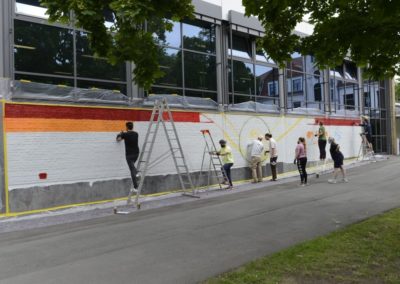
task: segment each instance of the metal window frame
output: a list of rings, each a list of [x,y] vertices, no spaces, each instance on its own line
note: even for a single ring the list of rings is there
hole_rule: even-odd
[[[12,4],[10,10],[12,10],[11,15],[11,26],[12,24],[9,47],[10,46],[9,58],[12,62],[11,67],[11,77],[14,78],[16,74],[23,74],[30,75],[51,77],[58,78],[73,79],[75,88],[78,88],[77,85],[78,80],[90,80],[95,82],[99,82],[121,84],[125,85],[127,92],[126,96],[132,98],[134,93],[132,91],[135,85],[136,84],[132,84],[132,76],[131,72],[126,72],[125,77],[125,81],[120,81],[103,79],[95,78],[81,77],[77,76],[77,66],[76,33],[79,31],[84,32],[88,32],[84,30],[75,26],[74,21],[73,13],[71,13],[71,18],[70,23],[66,24],[55,22],[56,23],[51,23],[46,19],[36,17],[23,14],[16,13],[16,0],[11,0]],[[15,69],[14,58],[15,55],[14,50],[14,36],[15,38],[14,21],[19,20],[32,23],[71,30],[73,33],[73,76],[65,76],[42,73],[34,72],[29,72],[19,71]],[[130,70],[130,66],[131,66],[129,62],[125,62],[125,67],[127,71]]]

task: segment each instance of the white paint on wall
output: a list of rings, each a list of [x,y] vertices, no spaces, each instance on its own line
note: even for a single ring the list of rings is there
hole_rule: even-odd
[[[95,133],[70,132],[66,133],[8,133],[7,137],[9,189],[22,188],[55,184],[68,184],[78,182],[90,182],[128,178],[129,174],[125,159],[124,148],[124,143],[114,141],[117,133],[101,132]],[[200,171],[205,143],[200,130],[205,129],[210,130],[216,143],[221,138],[226,139],[232,148],[235,161],[234,168],[247,167],[247,146],[254,138],[269,131],[278,142],[279,161],[287,163],[293,163],[294,151],[298,137],[307,137],[309,161],[318,160],[319,153],[316,138],[311,134],[316,132],[318,128],[314,123],[314,118],[243,115],[237,114],[225,115],[221,114],[203,113],[201,121],[206,123],[176,123],[179,136],[190,171]],[[339,126],[326,126],[329,135],[335,137],[340,145],[345,157],[357,156],[361,141],[359,127]],[[172,156],[163,161],[156,160],[149,171],[149,175],[163,175],[176,173],[173,163]],[[152,161],[168,151],[168,146],[164,131],[160,129],[152,155]],[[147,129],[148,122],[135,122],[135,128],[139,133],[141,146]],[[39,173],[47,173],[47,179],[43,180],[39,179]],[[268,143],[264,141],[266,148]]]

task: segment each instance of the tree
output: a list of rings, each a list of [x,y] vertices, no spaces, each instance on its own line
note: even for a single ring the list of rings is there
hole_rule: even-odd
[[[157,40],[152,33],[156,33],[161,40],[165,31],[173,29],[169,19],[176,21],[193,17],[194,8],[190,0],[97,0],[40,0],[42,5],[46,7],[50,21],[70,22],[71,11],[74,16],[75,25],[89,32],[89,39],[91,47],[99,57],[105,57],[113,64],[129,61],[134,62],[135,66],[133,73],[134,81],[140,86],[148,90],[155,80],[163,76],[163,72],[159,69],[159,55],[162,54],[161,49],[157,44]],[[106,15],[111,13],[114,22],[112,27],[108,28],[104,25]]]
[[[314,55],[317,64],[320,68],[334,67],[340,65],[344,59],[348,58],[361,67],[365,67],[367,76],[376,79],[380,79],[388,76],[392,77],[396,74],[400,74],[399,64],[400,60],[400,1],[368,0],[285,0],[243,0],[247,16],[257,16],[265,29],[265,35],[259,43],[271,57],[281,65],[286,61],[290,61],[290,55],[296,51],[300,52],[304,55]],[[314,25],[314,31],[312,35],[306,37],[302,37],[293,33],[295,26],[305,17],[309,17],[309,22]]]

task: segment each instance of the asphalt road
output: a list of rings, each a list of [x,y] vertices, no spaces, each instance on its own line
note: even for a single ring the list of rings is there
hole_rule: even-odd
[[[78,222],[22,231],[0,234],[0,283],[97,283],[196,283],[260,257],[277,251],[297,243],[322,235],[381,212],[400,206],[400,158],[392,158],[387,161],[375,163],[349,170],[350,183],[326,184],[328,176],[323,176],[308,187],[298,187],[296,182],[215,197],[162,208],[148,210],[128,215],[116,215]]]

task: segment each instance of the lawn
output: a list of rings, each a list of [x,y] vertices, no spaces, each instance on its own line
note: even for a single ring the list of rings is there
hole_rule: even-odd
[[[400,283],[400,208],[347,227],[323,237],[297,245],[269,256],[251,262],[235,270],[226,273],[205,282],[209,284],[248,283]]]

